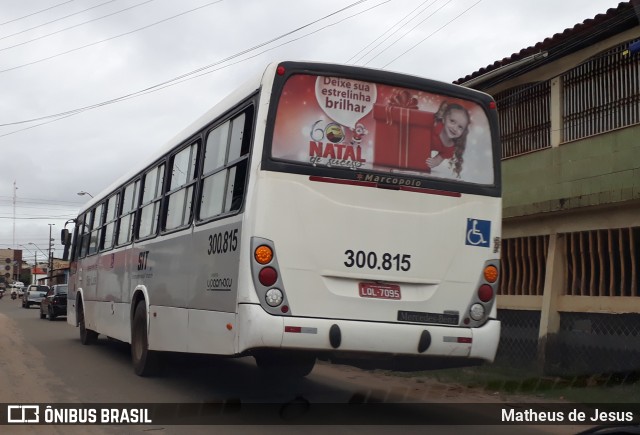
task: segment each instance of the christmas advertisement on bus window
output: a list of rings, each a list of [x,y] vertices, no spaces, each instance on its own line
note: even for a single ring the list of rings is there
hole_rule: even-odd
[[[284,87],[277,112],[272,149],[272,158],[321,167],[381,171],[390,173],[449,179],[481,184],[493,184],[493,161],[489,121],[478,103],[426,92],[342,78],[299,74],[289,78]]]

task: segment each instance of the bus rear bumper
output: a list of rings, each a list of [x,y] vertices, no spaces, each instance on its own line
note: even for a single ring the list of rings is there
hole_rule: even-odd
[[[315,352],[319,356],[326,354],[351,357],[361,355],[371,356],[376,354],[392,356],[423,357],[440,357],[456,359],[466,359],[490,362],[494,360],[500,338],[500,321],[492,319],[479,328],[465,328],[440,325],[400,324],[363,321],[275,316],[268,314],[258,305],[243,304],[239,306],[238,323],[241,331],[239,345],[239,353],[249,353],[253,350],[264,349]]]

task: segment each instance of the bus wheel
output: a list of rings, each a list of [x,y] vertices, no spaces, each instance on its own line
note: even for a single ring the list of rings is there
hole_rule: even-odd
[[[254,356],[258,367],[266,372],[268,376],[292,378],[302,378],[311,373],[315,365],[316,358],[312,356],[306,355],[273,354],[267,353],[259,353]]]
[[[80,332],[80,340],[83,345],[89,345],[97,343],[98,334],[97,332],[86,328],[83,307],[82,303],[82,299],[79,299],[77,304],[78,308],[78,320]]]
[[[147,321],[146,308],[145,302],[140,302],[136,307],[133,320],[132,328],[131,349],[132,361],[135,373],[140,376],[144,377],[153,376],[159,374],[160,368],[160,364],[158,352],[150,351],[148,347]]]

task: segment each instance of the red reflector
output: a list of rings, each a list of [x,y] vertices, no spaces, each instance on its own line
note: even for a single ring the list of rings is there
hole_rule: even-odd
[[[259,273],[259,280],[262,285],[268,287],[273,285],[277,281],[278,275],[275,269],[271,267],[266,267],[261,269]]]
[[[458,337],[457,340],[458,343],[472,343],[472,338],[464,337]]]
[[[496,109],[497,105],[496,107],[496,103],[495,101],[491,101],[489,104],[489,109],[493,109],[492,110]]]
[[[289,311],[289,307],[285,305],[281,307],[281,312],[283,313],[287,313]]]
[[[490,301],[493,297],[493,290],[491,286],[487,284],[483,284],[479,289],[478,292],[478,296],[481,301],[486,303]]]
[[[285,326],[285,332],[294,333],[301,333],[302,328],[301,327],[289,326]]]
[[[276,71],[278,75],[284,75],[285,71],[285,68],[282,66],[278,66]]]

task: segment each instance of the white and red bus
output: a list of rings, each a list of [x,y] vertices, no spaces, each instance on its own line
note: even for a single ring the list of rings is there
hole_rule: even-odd
[[[260,367],[307,375],[319,358],[377,367],[427,367],[435,363],[446,366],[494,360],[501,330],[496,311],[501,223],[500,145],[495,102],[489,95],[450,84],[392,72],[341,65],[304,62],[282,62],[269,65],[261,76],[230,95],[134,169],[94,198],[80,211],[73,234],[62,232],[71,256],[68,322],[79,327],[82,344],[91,344],[100,334],[131,344],[134,369],[140,375],[154,374],[165,351],[254,357]]]

